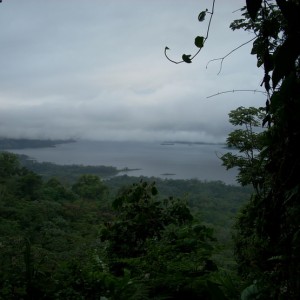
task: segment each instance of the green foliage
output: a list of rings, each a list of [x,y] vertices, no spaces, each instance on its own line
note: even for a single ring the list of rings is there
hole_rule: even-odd
[[[103,196],[107,190],[106,186],[102,183],[99,177],[95,175],[82,175],[78,180],[72,187],[72,191],[76,194],[80,196],[81,198],[90,200],[92,199],[96,200],[101,200]]]
[[[175,61],[169,58],[166,51],[171,49],[169,47],[165,47],[165,48],[164,52],[167,59],[173,63],[178,64],[183,62],[188,63],[188,64],[193,62],[191,61],[199,54],[201,50],[204,46],[206,40],[207,40],[211,22],[214,11],[215,0],[213,0],[212,3],[212,8],[209,12],[207,8],[205,11],[201,11],[198,16],[198,21],[200,22],[204,22],[207,14],[210,14],[210,19],[208,24],[207,33],[205,37],[203,36],[197,36],[194,43],[197,48],[199,48],[195,54],[193,55],[189,55],[183,54],[182,56],[182,60],[180,61]]]
[[[41,189],[43,184],[41,176],[38,175],[33,172],[29,171],[25,171],[17,180],[16,184],[17,188],[16,195],[22,196],[27,195],[28,199],[33,200],[35,200],[39,198]]]
[[[184,55],[182,55],[182,60],[187,63],[191,63],[192,62],[191,57],[191,55],[182,54]]]
[[[260,108],[248,107],[250,108],[240,107],[229,113],[229,120],[232,125],[242,127],[242,129],[237,129],[230,133],[227,139],[227,144],[228,148],[232,148],[238,150],[238,154],[233,154],[231,151],[221,156],[224,166],[228,169],[236,167],[240,170],[236,180],[243,185],[252,184],[256,190],[262,185],[265,162],[263,158],[259,155],[264,146],[265,136],[265,131],[261,131],[261,125],[265,116],[264,110]]]
[[[255,281],[255,282],[250,285],[243,290],[241,294],[241,300],[249,300],[262,299],[266,299],[268,296],[267,292],[266,294],[266,290],[265,286]]]
[[[211,273],[216,271],[217,267],[211,258],[214,248],[214,241],[212,229],[200,224],[192,215],[184,202],[173,198],[162,199],[157,198],[158,194],[155,184],[142,181],[138,184],[133,184],[130,188],[123,190],[113,203],[113,207],[116,211],[116,216],[113,221],[106,223],[101,233],[101,239],[107,250],[108,264],[112,273],[118,277],[126,276],[123,270],[129,270],[133,279],[146,285],[149,299],[160,297],[167,299],[181,299],[185,297],[192,299],[210,299],[210,295],[207,281]]]
[[[235,268],[236,263],[233,257],[233,249],[231,235],[231,227],[237,212],[240,208],[249,198],[254,189],[250,186],[244,187],[227,185],[221,182],[202,182],[198,180],[164,180],[155,178],[157,188],[162,199],[168,199],[170,195],[175,195],[179,198],[185,200],[194,215],[210,227],[213,227],[215,236],[222,245],[218,247],[218,251],[214,255],[214,259],[217,260],[218,266],[229,269]],[[111,192],[112,196],[116,194],[116,189],[119,189],[123,186],[131,185],[137,180],[133,177],[123,176],[118,176],[106,182]]]
[[[70,281],[75,281],[79,278],[71,277],[71,269],[62,267],[74,260],[78,263],[89,260],[89,250],[95,243],[99,227],[105,218],[105,205],[102,212],[96,201],[91,202],[80,199],[56,179],[52,179],[45,183],[37,174],[20,167],[17,157],[12,154],[1,154],[1,166],[7,170],[7,176],[3,175],[0,185],[1,190],[0,205],[0,299],[60,299],[58,295],[70,292],[66,299],[74,298],[79,299],[88,291],[81,291],[77,292]],[[69,286],[64,286],[65,281],[60,280],[65,277],[69,278]]]
[[[205,40],[203,36],[197,36],[195,39],[195,44],[198,48],[202,48],[204,45],[204,40]]]
[[[255,178],[259,178],[258,184],[253,182],[256,192],[238,217],[236,228],[236,252],[240,271],[250,283],[256,280],[254,285],[250,285],[243,293],[243,299],[249,299],[251,294],[256,299],[267,296],[273,299],[300,299],[300,282],[299,277],[300,261],[299,248],[296,243],[299,242],[299,222],[300,206],[299,171],[300,167],[299,150],[300,124],[299,120],[300,110],[300,91],[299,60],[300,54],[299,39],[300,25],[299,21],[300,9],[300,2],[290,0],[284,1],[247,1],[247,10],[243,13],[244,18],[233,22],[231,26],[233,30],[242,29],[254,32],[256,36],[251,53],[257,56],[257,65],[264,67],[264,75],[262,83],[268,95],[265,110],[266,115],[263,121],[268,127],[263,140],[258,158],[263,162],[259,168],[250,168],[253,172]],[[243,160],[234,162],[243,169]],[[227,166],[232,158],[228,157]]]
[[[208,11],[208,9],[207,9],[204,11],[200,12],[198,16],[198,20],[199,22],[203,22],[205,19],[206,15]]]
[[[299,182],[299,175],[300,163],[299,152],[300,124],[299,120],[300,110],[300,80],[299,71],[300,47],[299,40],[300,24],[299,20],[300,10],[300,2],[292,0],[263,1],[259,0],[246,0],[246,6],[241,9],[242,18],[232,22],[230,27],[234,30],[239,29],[252,32],[255,36],[251,53],[257,57],[257,66],[264,69],[263,78],[261,84],[265,88],[267,97],[264,111],[240,108],[233,112],[229,119],[235,126],[244,124],[245,128],[236,130],[229,135],[227,142],[229,146],[238,150],[239,154],[228,153],[222,156],[223,163],[228,169],[236,167],[239,169],[238,181],[243,185],[252,184],[255,191],[249,202],[238,217],[236,225],[236,253],[241,274],[252,282],[256,280],[254,285],[249,286],[243,293],[243,298],[262,298],[267,295],[273,299],[300,299],[300,282],[299,278],[300,260],[299,248],[296,244],[299,240],[300,191]],[[264,132],[253,132],[253,126],[256,118],[268,127]],[[206,13],[202,12],[199,16],[199,21],[203,21]],[[265,115],[262,121],[262,111]],[[257,288],[258,284],[264,288]]]
[[[259,10],[260,9],[262,4],[262,0],[246,0],[247,8],[247,10],[252,20],[255,21],[257,15]]]
[[[212,275],[210,281],[210,282],[212,286],[211,289],[214,293],[212,299],[240,299],[240,292],[242,289],[241,283],[241,279],[238,277],[236,273],[231,270],[222,270]]]
[[[40,175],[45,179],[48,180],[55,177],[62,181],[66,183],[73,184],[78,180],[80,176],[88,174],[98,176],[102,178],[108,178],[117,175],[119,171],[115,167],[107,166],[93,166],[71,165],[58,165],[53,163],[45,162],[38,162],[34,160],[29,159],[29,157],[25,155],[18,155],[21,165],[30,170]]]
[[[54,201],[65,201],[67,200],[72,201],[76,198],[73,192],[68,189],[56,178],[50,178],[49,180],[45,182],[43,189],[43,198]]]
[[[157,183],[149,183],[144,180],[136,184],[136,178],[125,176],[112,178],[104,183],[94,174],[81,176],[70,188],[54,177],[45,181],[38,175],[21,167],[15,155],[3,155],[3,165],[9,165],[10,176],[4,176],[1,183],[0,214],[0,299],[100,299],[181,299],[187,297],[191,299],[213,299],[216,290],[218,294],[225,292],[216,275],[218,271],[215,260],[223,261],[229,259],[217,246],[212,226],[217,233],[222,226],[222,231],[217,234],[224,240],[229,239],[230,217],[241,204],[250,191],[234,186],[227,186],[220,182],[207,182],[157,179]],[[201,210],[202,216],[206,223],[200,222],[198,215]],[[174,193],[178,198],[169,197]],[[228,230],[225,236],[224,226]]]
[[[18,160],[16,156],[10,153],[6,152],[0,152],[0,182],[12,176],[17,175],[17,174],[20,169],[20,165]]]
[[[108,224],[102,232],[102,240],[110,240],[109,252],[119,257],[135,257],[144,253],[144,244],[148,238],[159,238],[161,233],[165,226],[171,223],[177,223],[182,224],[192,219],[192,217],[189,211],[180,200],[175,200],[171,198],[161,201],[156,198],[157,194],[157,190],[153,182],[151,185],[146,182],[140,182],[125,190],[115,200],[112,205],[117,212],[117,221]]]
[[[220,293],[224,290],[214,275],[218,272],[215,261],[216,251],[220,261],[228,260],[219,250],[214,239],[212,226],[228,227],[227,238],[229,238],[230,215],[241,205],[242,200],[250,192],[239,187],[229,186],[219,182],[211,183],[203,183],[196,180],[187,181],[173,180],[166,181],[157,179],[157,184],[142,181],[136,184],[136,178],[127,176],[117,177],[104,183],[95,175],[86,175],[79,179],[70,188],[54,177],[45,181],[38,175],[21,167],[15,155],[2,155],[2,166],[9,165],[9,176],[3,176],[0,185],[0,299],[7,299],[171,299],[213,299],[212,292],[220,286]],[[211,226],[203,224],[196,215],[203,210],[203,217]],[[224,231],[218,235],[225,239]],[[106,193],[108,185],[110,193]],[[173,193],[177,198],[170,197]],[[162,189],[163,194],[157,192]]]
[[[252,16],[256,15],[254,20],[249,20],[250,16],[246,6],[241,10],[245,12],[242,15],[244,18],[233,21],[230,26],[232,30],[242,29],[246,31],[252,32],[258,37],[254,40],[253,45],[251,52],[252,55],[256,55],[257,59],[257,67],[264,66],[269,73],[274,67],[273,58],[272,54],[278,46],[283,42],[282,37],[282,32],[286,26],[285,21],[280,11],[277,6],[273,3],[268,3],[262,11],[260,6],[257,12],[257,7],[253,7],[253,12],[251,12]],[[259,1],[249,1],[251,7],[257,5]],[[269,50],[266,53],[266,47]]]

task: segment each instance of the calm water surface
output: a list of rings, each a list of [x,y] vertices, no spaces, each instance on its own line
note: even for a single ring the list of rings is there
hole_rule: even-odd
[[[32,149],[12,150],[11,152],[21,154],[25,154],[40,162],[50,162],[58,164],[73,164],[115,166],[119,169],[127,168],[132,169],[139,169],[125,173],[131,176],[140,176],[181,179],[191,179],[195,178],[208,181],[215,180],[220,180],[228,184],[236,184],[235,177],[237,173],[236,170],[227,171],[221,164],[221,160],[217,157],[228,151],[219,145],[180,144],[176,143],[172,145],[163,145],[158,142],[129,142],[79,141],[74,143],[61,144],[53,148],[44,148]]]

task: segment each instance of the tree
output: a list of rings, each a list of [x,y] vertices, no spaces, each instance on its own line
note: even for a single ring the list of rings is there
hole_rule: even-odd
[[[91,200],[101,200],[104,194],[107,190],[107,187],[103,184],[98,176],[94,175],[86,174],[88,175],[82,175],[78,180],[72,187],[73,192],[74,192],[80,196],[80,197]]]
[[[221,156],[224,166],[228,169],[236,167],[238,168],[239,172],[237,176],[237,180],[242,186],[252,184],[256,191],[258,192],[263,181],[264,168],[265,160],[261,157],[260,153],[264,145],[265,132],[261,127],[262,122],[265,117],[264,109],[252,107],[247,108],[243,107],[239,107],[229,113],[229,121],[232,125],[240,127],[229,134],[226,142],[229,149],[239,150],[234,155],[231,151]]]
[[[110,240],[109,246],[111,255],[115,255],[118,257],[135,257],[144,253],[144,244],[148,238],[159,238],[164,227],[172,223],[182,224],[192,219],[192,216],[189,210],[183,202],[171,198],[161,201],[155,197],[158,192],[154,183],[150,184],[146,182],[140,182],[139,184],[135,184],[121,192],[121,194],[116,198],[112,204],[117,213],[117,219],[111,223],[107,223],[107,225],[102,232],[102,240]]]
[[[22,176],[20,176],[17,180],[16,184],[17,190],[17,196],[27,198],[25,199],[32,200],[36,200],[39,198],[43,184],[42,177],[39,175],[31,171],[27,170],[24,169],[23,172]]]
[[[261,84],[265,89],[266,93],[265,117],[262,123],[268,125],[259,158],[264,161],[263,175],[260,179],[260,194],[256,191],[238,219],[237,224],[238,235],[236,251],[241,273],[251,279],[257,282],[246,291],[254,290],[258,293],[265,293],[264,297],[275,299],[300,299],[300,293],[300,197],[300,148],[299,144],[300,136],[300,42],[300,0],[246,0],[246,5],[242,10],[242,18],[234,21],[231,25],[232,30],[242,29],[254,33],[253,44],[251,54],[257,56],[257,67],[263,67],[264,72]],[[240,179],[245,179],[243,160],[233,162],[241,168]],[[195,55],[182,57],[184,62],[191,63]],[[221,67],[223,60],[235,49],[221,59]],[[248,178],[256,178],[255,173]],[[229,159],[225,164],[230,165]],[[254,173],[259,172],[254,168]],[[251,253],[245,249],[251,249]],[[257,183],[253,182],[255,188]]]
[[[113,203],[116,214],[115,220],[106,223],[101,232],[101,238],[107,252],[109,271],[117,278],[126,277],[129,272],[133,281],[140,284],[146,289],[148,298],[141,299],[153,299],[160,297],[170,299],[210,299],[210,290],[207,284],[210,274],[218,269],[211,258],[214,248],[212,230],[195,220],[185,202],[179,199],[170,198],[161,200],[157,197],[158,193],[155,183],[142,182],[133,184],[130,188],[123,190]]]
[[[0,152],[0,182],[6,179],[15,175],[17,175],[21,168],[18,160],[17,156],[11,153],[7,152]]]
[[[68,189],[56,178],[50,178],[45,184],[43,190],[43,196],[45,199],[49,199],[51,201],[58,201],[62,202],[68,200],[75,200],[76,197],[74,193]]]
[[[263,282],[263,286],[267,289],[267,294],[274,298],[299,299],[300,295],[300,253],[299,249],[300,181],[299,173],[300,169],[299,147],[300,127],[300,83],[299,68],[300,48],[298,43],[300,36],[300,5],[299,1],[290,1],[279,0],[275,1],[247,1],[247,9],[243,15],[244,19],[238,20],[232,23],[232,29],[252,30],[256,35],[251,53],[257,56],[258,66],[264,66],[264,76],[262,82],[268,95],[266,102],[266,116],[263,123],[268,125],[261,155],[265,161],[263,181],[263,193],[253,195],[251,200],[240,216],[237,223],[239,240],[246,242],[243,246],[237,241],[237,257],[241,265],[248,261],[244,251],[245,247],[254,245],[251,263],[246,270],[247,275]]]

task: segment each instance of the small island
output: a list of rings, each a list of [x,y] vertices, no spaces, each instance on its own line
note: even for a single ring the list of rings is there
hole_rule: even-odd
[[[161,176],[173,176],[177,174],[174,173],[165,173],[161,174]]]
[[[226,143],[222,142],[211,142],[195,141],[165,141],[159,144],[162,145],[173,145],[177,144],[190,145],[224,145],[225,147]]]

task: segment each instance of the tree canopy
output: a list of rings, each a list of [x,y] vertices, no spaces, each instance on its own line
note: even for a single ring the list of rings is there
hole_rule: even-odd
[[[300,2],[296,0],[246,0],[245,6],[241,9],[242,17],[232,22],[231,29],[235,31],[239,29],[252,32],[254,37],[248,42],[253,41],[251,54],[257,56],[257,67],[263,67],[261,86],[265,88],[266,96],[262,126],[267,125],[267,130],[263,134],[254,134],[250,126],[257,112],[238,109],[230,115],[230,121],[235,125],[245,125],[247,130],[236,130],[229,135],[227,142],[229,146],[235,146],[244,156],[229,153],[222,157],[223,163],[227,168],[238,167],[240,171],[238,179],[240,183],[245,184],[251,183],[255,187],[255,192],[239,217],[236,226],[237,231],[236,242],[236,253],[241,274],[254,283],[248,288],[247,293],[254,292],[259,296],[274,299],[300,299],[300,248],[300,220],[300,160],[299,156],[300,124],[300,75],[299,71],[300,55]],[[165,48],[165,55],[172,63],[191,63],[203,47],[209,34],[205,37],[196,37],[195,44],[199,49],[194,56],[184,54],[181,61],[174,61],[167,56],[168,47]],[[207,14],[210,14],[209,28],[214,10],[215,0],[211,10],[201,11],[198,18],[201,23]],[[236,50],[235,49],[221,59],[221,66],[224,59]],[[258,154],[254,156],[254,150],[259,150]],[[242,297],[246,297],[246,290]]]
[[[259,187],[260,191],[252,196],[251,201],[237,222],[238,229],[237,254],[241,267],[247,265],[242,271],[246,275],[263,282],[263,286],[273,298],[298,299],[300,295],[300,278],[299,274],[300,266],[299,238],[300,194],[300,164],[299,153],[300,123],[300,83],[299,70],[300,48],[299,44],[300,36],[300,1],[276,0],[278,1],[247,1],[247,8],[243,14],[244,18],[231,23],[232,29],[241,29],[254,31],[256,38],[253,43],[252,54],[257,56],[257,65],[265,68],[262,83],[267,93],[266,105],[265,107],[266,115],[263,121],[268,127],[261,151],[261,158],[265,161],[263,177]],[[253,251],[244,251],[247,247]],[[242,240],[245,244],[241,245]]]

